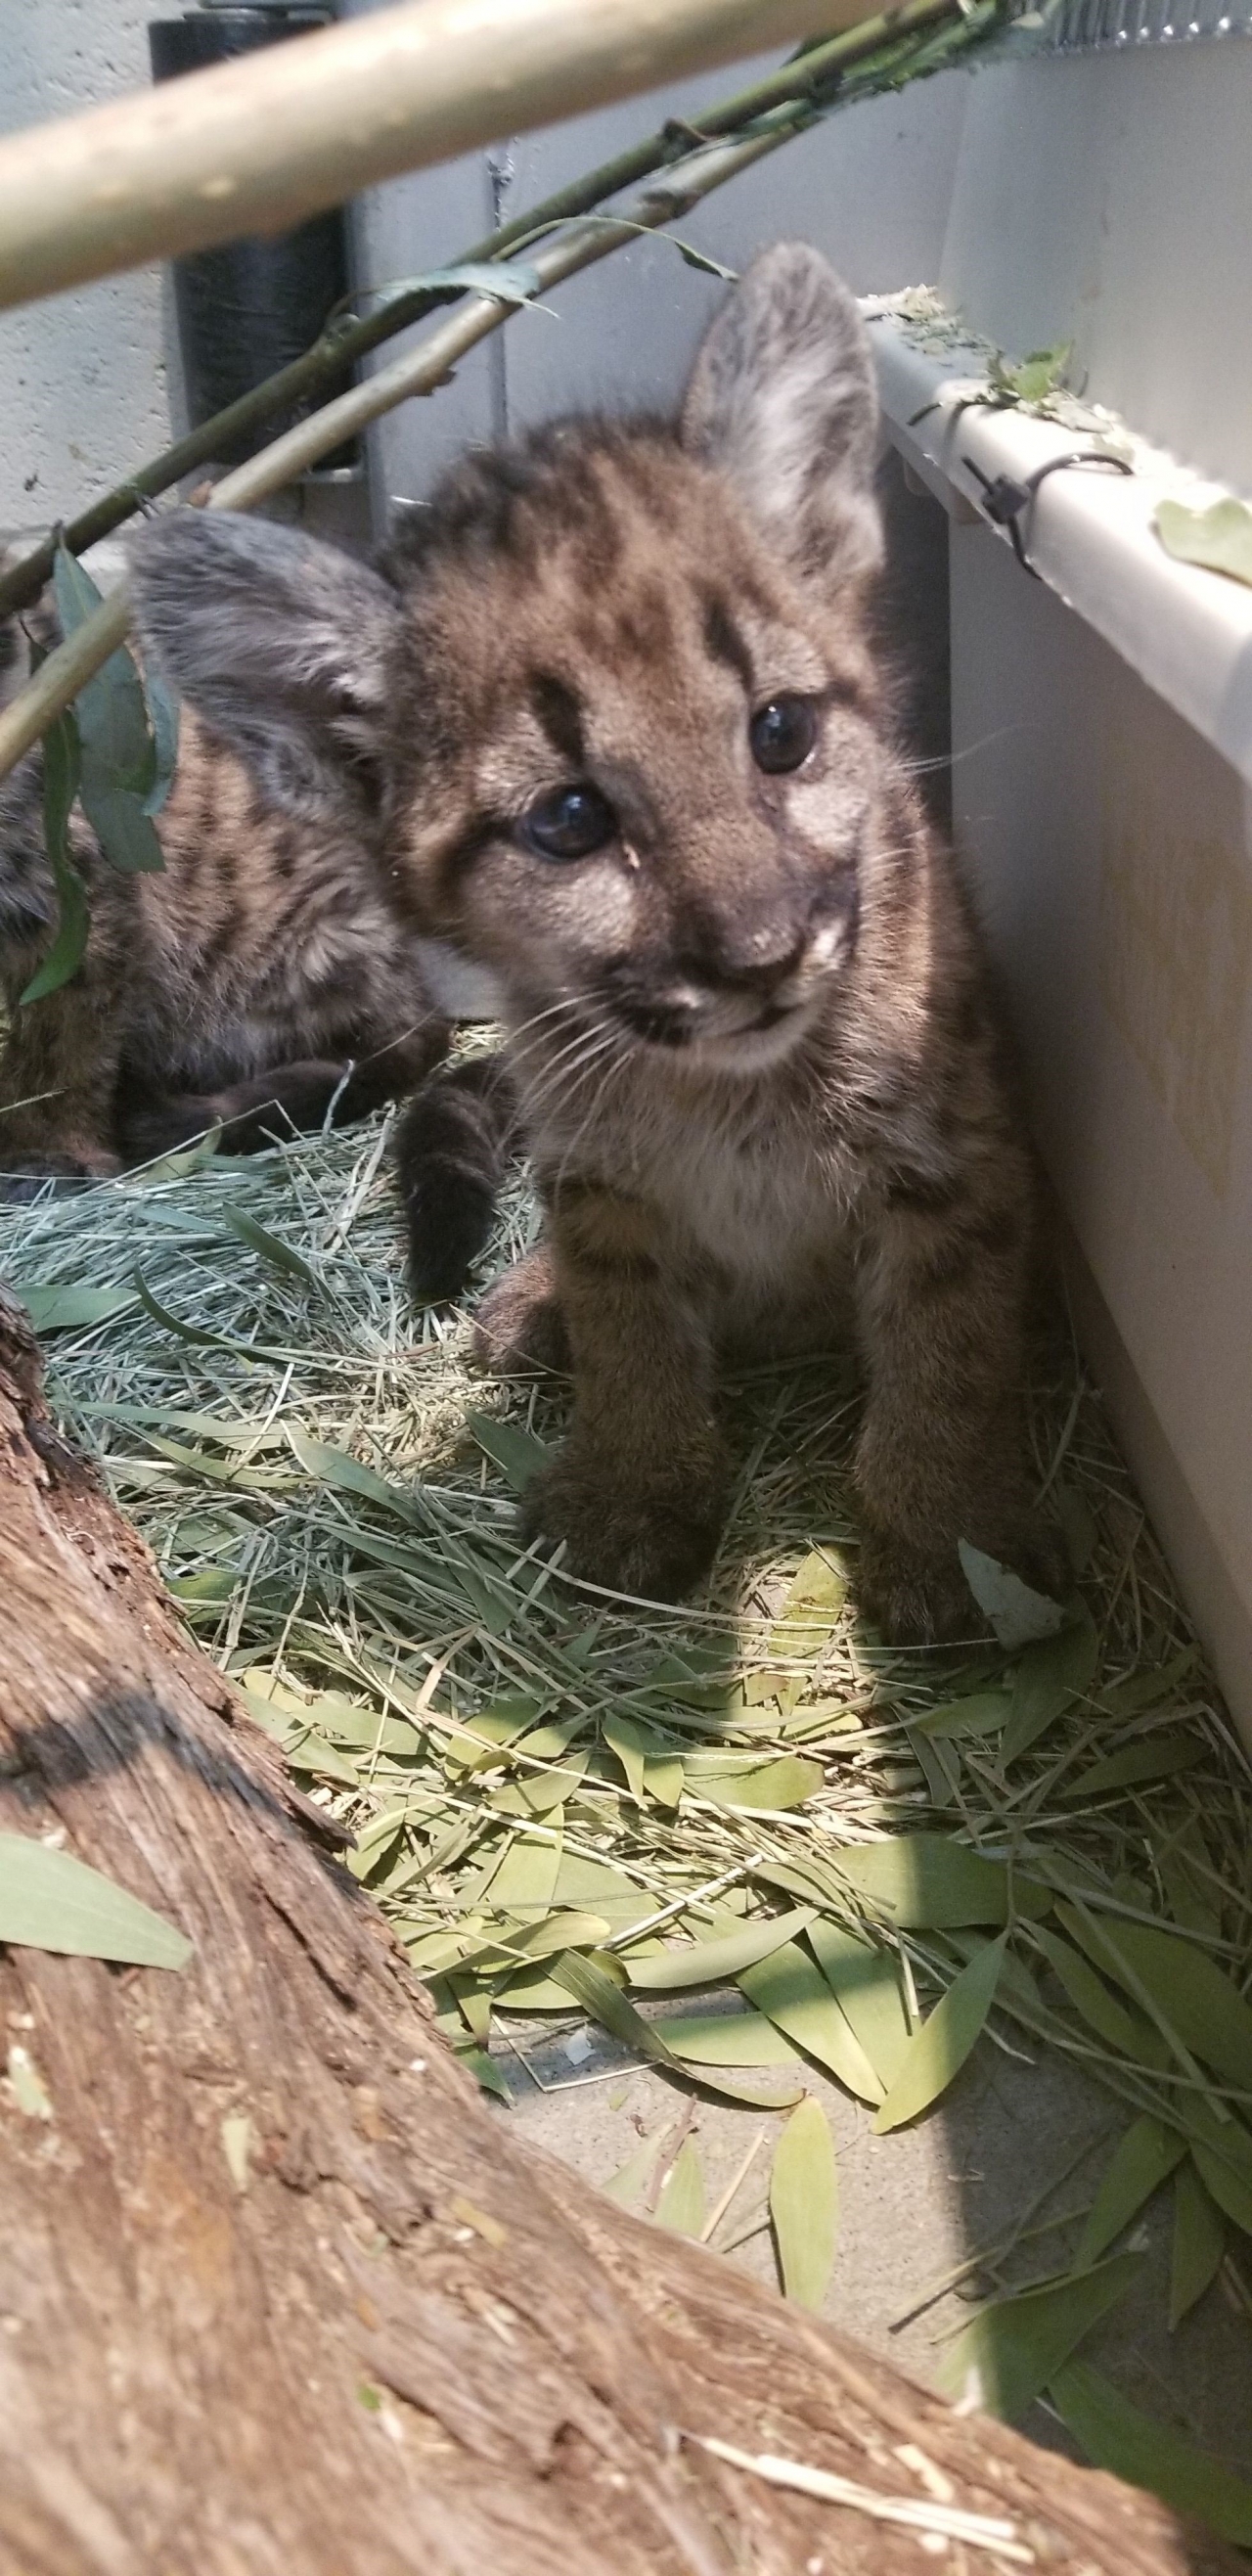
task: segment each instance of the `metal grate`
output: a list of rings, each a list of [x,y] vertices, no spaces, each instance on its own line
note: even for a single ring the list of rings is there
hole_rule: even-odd
[[[1046,27],[1038,42],[1046,49],[1066,52],[1096,48],[1129,50],[1146,45],[1178,45],[1205,39],[1252,35],[1252,0],[1055,0],[1055,6],[1046,11]]]

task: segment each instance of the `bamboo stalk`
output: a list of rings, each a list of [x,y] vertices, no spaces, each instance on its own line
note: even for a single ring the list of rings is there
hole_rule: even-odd
[[[432,393],[466,352],[509,320],[518,305],[475,293],[418,348],[302,421],[216,484],[205,507],[247,509],[270,497],[354,432],[412,396]],[[670,167],[663,188],[645,193],[625,215],[589,219],[536,246],[526,265],[538,272],[539,292],[594,264],[644,231],[656,231],[829,112],[819,104],[794,102],[755,120],[747,137],[701,147]],[[130,619],[122,585],[68,639],[48,656],[31,682],[0,715],[0,779],[17,763],[125,637]],[[919,46],[935,69],[975,43],[999,17],[999,0],[979,0],[944,36],[942,55],[936,53],[937,40],[908,36],[901,47],[881,49],[863,68],[866,88],[872,87],[896,49],[914,62]]]
[[[669,122],[642,141],[526,211],[459,254],[453,265],[478,264],[503,257],[517,241],[552,222],[578,217],[684,155],[694,132],[712,139],[731,135],[771,108],[803,100],[829,102],[845,77],[911,32],[962,26],[962,0],[902,0],[899,4],[786,62],[761,81],[699,112],[687,126]],[[69,551],[80,554],[136,513],[143,499],[156,497],[278,412],[314,394],[382,343],[457,298],[457,289],[416,289],[360,319],[330,324],[306,352],[143,465],[67,524],[62,534]],[[56,540],[50,535],[0,577],[0,617],[33,602],[51,573]]]
[[[474,293],[415,349],[298,424],[214,485],[205,508],[247,510],[273,495],[353,432],[412,396],[431,393],[474,345],[502,326],[516,306]],[[679,206],[691,205],[788,139],[798,122],[780,120],[768,133],[699,150],[677,165],[663,197],[643,196],[619,223],[610,218],[584,223],[537,247],[528,259],[544,289],[599,261],[646,229],[655,231],[677,213],[673,183],[680,183]],[[0,778],[33,746],[62,707],[70,703],[127,635],[130,612],[123,583],[67,639],[49,653],[30,682],[0,715]],[[815,111],[799,111],[799,121],[807,121]]]
[[[496,138],[628,96],[763,46],[854,25],[861,0],[407,0],[407,5],[357,19],[20,134],[0,149],[0,308],[112,272],[257,232],[281,230],[382,178],[459,155]]]

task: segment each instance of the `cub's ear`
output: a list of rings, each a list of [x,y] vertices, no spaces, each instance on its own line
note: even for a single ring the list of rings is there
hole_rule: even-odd
[[[139,645],[195,710],[243,759],[275,802],[306,820],[360,815],[373,795],[384,744],[390,653],[401,623],[398,597],[378,575],[339,549],[277,524],[236,514],[186,508],[152,520],[130,541],[127,559]]]
[[[778,243],[754,260],[717,315],[697,358],[681,416],[681,439],[689,452],[732,475],[753,515],[794,574],[830,585],[862,584],[878,567],[884,547],[873,482],[877,456],[878,404],[868,338],[854,297],[822,256],[804,243]]]

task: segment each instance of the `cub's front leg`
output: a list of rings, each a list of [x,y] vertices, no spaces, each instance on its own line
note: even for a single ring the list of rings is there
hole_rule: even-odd
[[[49,1177],[73,1184],[110,1177],[120,1169],[114,1118],[119,1055],[119,1015],[112,985],[94,971],[91,954],[75,978],[43,999],[25,1006],[13,999],[8,1035],[0,1060],[0,1201],[31,1197]]]
[[[567,1543],[567,1570],[586,1580],[644,1598],[677,1598],[695,1585],[713,1559],[725,1512],[726,1464],[714,1413],[714,1357],[697,1281],[685,1281],[666,1258],[662,1229],[647,1205],[594,1185],[566,1183],[555,1193],[548,1217],[555,1290],[569,1340],[575,1393],[573,1424],[559,1456],[532,1481],[523,1504],[524,1534]]]
[[[1028,1581],[1049,1594],[1066,1585],[1066,1565],[1059,1534],[1042,1527],[1032,1516],[1022,1414],[1025,1319],[1033,1212],[1025,1159],[1007,1154],[989,1172],[946,1191],[898,1186],[872,1219],[859,1253],[857,1288],[861,1335],[870,1390],[855,1466],[868,1530],[862,1553],[861,1600],[894,1643],[920,1642],[975,1632],[980,1622],[961,1570],[957,1543],[963,1539],[1012,1566]]]

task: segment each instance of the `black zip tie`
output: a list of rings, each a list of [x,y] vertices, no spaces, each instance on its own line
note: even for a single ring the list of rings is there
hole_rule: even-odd
[[[981,508],[984,516],[994,525],[1006,528],[1018,563],[1031,578],[1041,578],[1026,554],[1020,521],[1030,507],[1044,479],[1053,472],[1075,466],[1105,466],[1123,475],[1133,474],[1133,465],[1110,450],[1087,450],[1054,457],[1021,481],[1005,473],[991,478],[969,455],[959,460],[982,488]]]

